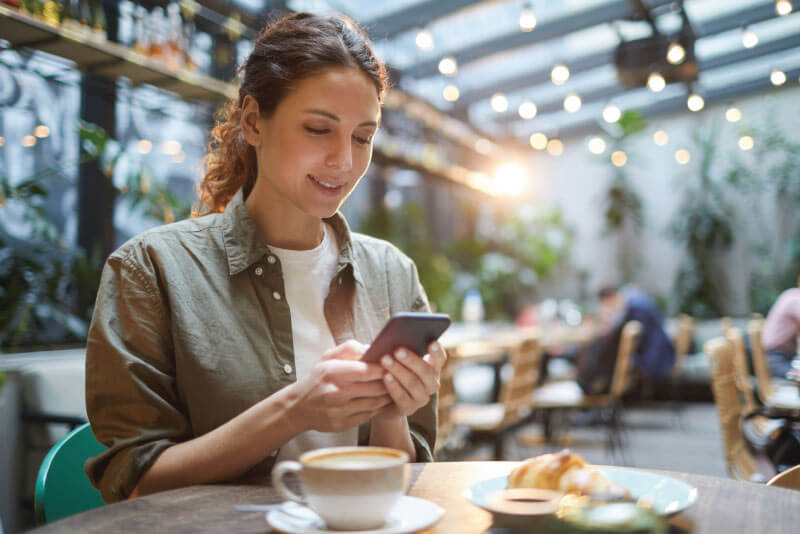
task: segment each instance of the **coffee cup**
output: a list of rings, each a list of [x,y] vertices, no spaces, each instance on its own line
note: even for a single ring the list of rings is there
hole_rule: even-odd
[[[366,446],[316,449],[302,454],[297,461],[282,461],[273,468],[272,475],[273,486],[286,498],[306,505],[319,515],[330,529],[343,530],[363,530],[379,528],[385,524],[391,510],[405,492],[408,479],[408,456],[405,452],[390,448]],[[296,475],[301,483],[303,495],[296,493],[287,486],[283,478],[290,474]]]

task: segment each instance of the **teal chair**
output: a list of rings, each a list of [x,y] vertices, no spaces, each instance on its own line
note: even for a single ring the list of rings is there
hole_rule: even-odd
[[[39,470],[36,483],[34,509],[37,524],[48,523],[80,512],[99,507],[105,504],[101,497],[100,492],[92,486],[83,469],[86,460],[103,452],[106,448],[96,441],[89,424],[85,423],[71,431],[48,452]]]

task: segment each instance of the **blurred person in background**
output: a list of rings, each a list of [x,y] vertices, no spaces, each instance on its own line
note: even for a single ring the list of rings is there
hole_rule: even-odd
[[[791,369],[791,362],[797,353],[797,339],[800,334],[800,274],[797,281],[798,287],[791,288],[783,291],[770,309],[764,323],[762,334],[762,344],[767,353],[768,362],[773,376],[784,378]]]

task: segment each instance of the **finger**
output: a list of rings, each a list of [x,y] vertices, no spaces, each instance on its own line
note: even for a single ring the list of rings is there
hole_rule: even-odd
[[[340,408],[340,416],[346,418],[356,413],[374,411],[379,410],[394,401],[388,393],[384,395],[375,397],[369,397],[352,400]]]
[[[397,380],[392,374],[387,373],[384,378],[384,383],[393,401],[403,415],[407,415],[413,413],[416,409],[417,404],[409,393]]]
[[[384,373],[383,369],[379,364],[345,360],[329,360],[324,363],[324,379],[342,386],[355,382],[367,382],[381,379]]]
[[[347,384],[342,387],[338,387],[332,392],[326,395],[326,402],[333,404],[344,404],[358,398],[378,397],[388,395],[382,380],[379,379],[367,382],[355,382]]]
[[[358,360],[368,347],[368,346],[352,339],[343,343],[324,353],[322,360],[338,359],[351,360]]]
[[[422,358],[402,348],[396,351],[396,362],[400,364],[414,374],[421,384],[426,395],[429,396],[438,390],[438,374],[432,366]]]
[[[444,365],[447,359],[447,353],[443,346],[437,341],[435,341],[428,346],[428,355],[431,357],[427,360],[438,373]]]

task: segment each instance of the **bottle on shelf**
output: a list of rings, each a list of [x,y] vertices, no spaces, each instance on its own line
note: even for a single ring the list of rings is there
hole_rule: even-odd
[[[59,26],[61,23],[63,8],[62,2],[54,0],[47,0],[43,5],[42,14],[45,22],[53,26]]]
[[[133,49],[134,51],[143,55],[149,55],[150,47],[150,36],[146,22],[148,16],[147,11],[142,5],[136,5],[134,12],[134,17],[135,21],[134,26],[134,40]]]
[[[164,59],[165,49],[165,42],[164,33],[165,22],[163,8],[157,5],[152,11],[149,17],[151,31],[150,40],[150,44],[148,54],[151,58],[161,61]]]
[[[91,28],[96,38],[106,39],[106,20],[103,2],[100,0],[92,0],[91,5],[92,9],[91,16]]]
[[[168,69],[175,71],[182,69],[184,66],[184,49],[182,23],[180,8],[177,3],[173,2],[167,6],[167,38],[164,50],[164,60]]]

